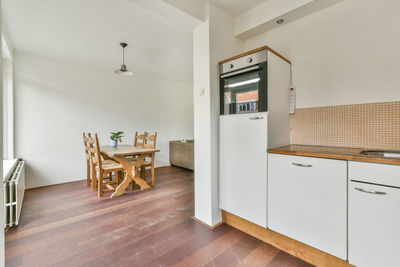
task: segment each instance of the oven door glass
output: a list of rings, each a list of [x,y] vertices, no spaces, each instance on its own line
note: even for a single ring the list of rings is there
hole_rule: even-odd
[[[263,75],[263,70],[256,70],[225,78],[221,78],[221,93],[223,93],[223,99],[221,99],[221,114],[225,115],[229,114],[250,113],[262,111],[266,111],[266,90],[265,75]]]

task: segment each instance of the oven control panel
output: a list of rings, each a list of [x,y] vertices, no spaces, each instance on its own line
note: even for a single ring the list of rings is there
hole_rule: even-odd
[[[267,50],[263,50],[261,51],[247,55],[219,65],[219,69],[221,75],[222,74],[237,70],[254,65],[267,61]]]

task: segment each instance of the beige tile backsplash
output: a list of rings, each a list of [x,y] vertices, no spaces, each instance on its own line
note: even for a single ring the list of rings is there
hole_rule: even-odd
[[[387,149],[396,150],[400,150],[400,101],[395,102],[387,102],[347,105],[311,108],[302,108],[296,109],[296,113],[291,117],[292,123],[292,144],[298,144],[324,146]]]

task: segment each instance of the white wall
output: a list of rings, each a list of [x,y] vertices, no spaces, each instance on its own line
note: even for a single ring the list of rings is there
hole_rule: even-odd
[[[2,95],[3,109],[3,159],[14,159],[14,144],[13,140],[14,136],[14,122],[13,115],[14,111],[13,102],[14,104],[13,97],[14,90],[13,81],[13,59],[14,49],[9,36],[5,25],[3,20],[2,29],[2,59],[3,59],[2,63],[3,97]]]
[[[0,265],[1,267],[5,265],[5,248],[4,227],[4,212],[0,212]],[[0,189],[0,208],[1,206],[4,210],[4,191]],[[2,29],[2,20],[3,18],[1,10],[1,1],[0,4],[0,37],[1,35],[3,30]],[[0,101],[0,125],[2,125],[3,113],[2,103],[3,101]],[[2,80],[2,57],[0,57],[0,81],[3,81]],[[3,96],[2,97],[3,90],[2,85],[3,87],[3,82],[0,82],[0,99],[2,100]],[[2,178],[3,176],[3,161],[0,161],[0,174]],[[0,149],[2,152],[3,148],[3,138],[0,138]],[[2,42],[0,42],[0,55],[2,55]],[[3,127],[0,127],[0,135],[3,135]]]
[[[212,129],[211,134],[211,164],[212,183],[211,185],[214,193],[212,195],[212,202],[217,208],[213,209],[213,218],[219,218],[213,222],[215,224],[221,221],[219,205],[219,127],[220,105],[220,86],[219,67],[218,62],[227,58],[234,56],[243,52],[244,42],[235,37],[234,28],[234,18],[216,5],[210,5],[210,75],[211,121],[211,125]]]
[[[156,154],[156,166],[164,166],[169,164],[169,139],[193,138],[193,92],[191,83],[164,80],[135,74],[131,77],[121,77],[113,73],[112,66],[108,69],[78,64],[16,52],[15,57],[15,155],[27,161],[27,184],[28,188],[73,181],[86,178],[86,169],[82,138],[82,132],[98,132],[101,144],[109,144],[109,131],[125,130],[124,143],[133,144],[134,131],[158,132],[157,147],[162,151]]]
[[[207,15],[206,21],[193,30],[193,51],[194,63],[193,67],[194,75],[194,124],[195,150],[195,186],[194,190],[195,198],[195,217],[200,220],[212,226],[212,219],[211,174],[211,145],[210,141],[211,137],[210,110],[210,61],[209,52],[210,48],[209,43],[209,19]]]
[[[234,19],[218,7],[212,4],[208,4],[206,8],[207,12],[207,16],[206,21],[194,30],[194,102],[195,154],[195,217],[209,225],[215,225],[221,221],[221,215],[219,207],[219,192],[218,188],[219,180],[219,160],[218,156],[219,138],[219,88],[218,61],[242,52],[243,44],[240,40],[234,37]],[[204,88],[204,94],[200,93]]]
[[[396,0],[379,1],[375,0],[346,0],[329,8],[246,41],[245,45],[246,51],[263,45],[268,45],[288,58],[292,61],[293,74],[297,93],[297,107],[310,107],[400,100],[400,55],[399,51],[400,43],[400,17],[397,13],[400,9],[400,1]]]

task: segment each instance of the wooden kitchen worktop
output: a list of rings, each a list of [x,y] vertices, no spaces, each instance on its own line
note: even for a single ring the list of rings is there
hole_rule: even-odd
[[[288,145],[266,150],[268,153],[279,154],[291,155],[312,157],[334,159],[366,162],[387,164],[400,165],[400,158],[386,158],[374,156],[364,155],[360,154],[361,151],[366,150],[374,150],[372,149],[349,148],[337,147],[314,146],[306,145]]]

